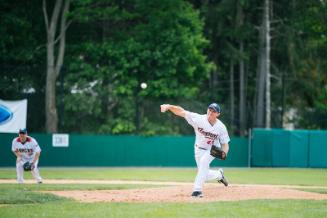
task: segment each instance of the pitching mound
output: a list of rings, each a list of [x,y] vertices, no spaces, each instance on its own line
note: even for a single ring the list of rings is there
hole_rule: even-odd
[[[203,191],[204,197],[200,199],[190,197],[192,185],[181,185],[169,187],[151,188],[141,189],[119,190],[76,191],[50,191],[47,193],[52,193],[56,195],[75,199],[75,200],[83,202],[202,202],[225,201],[235,201],[255,199],[301,199],[320,200],[327,199],[327,194],[323,194],[301,191],[288,188],[270,186],[242,185],[232,185],[228,187],[225,187],[220,184],[206,184]]]
[[[97,190],[85,191],[81,190],[67,191],[44,191],[47,193],[51,193],[60,196],[74,199],[81,202],[166,202],[202,202],[225,201],[236,201],[256,199],[297,199],[320,200],[327,200],[327,194],[322,194],[297,190],[296,189],[310,188],[325,189],[327,188],[326,186],[319,187],[319,186],[295,186],[259,185],[247,185],[233,184],[225,188],[222,184],[212,183],[206,183],[203,191],[204,197],[200,199],[190,197],[192,190],[192,183],[180,182],[139,181],[105,180],[53,180],[44,180],[44,184],[137,184],[160,185],[165,186],[163,187],[121,190]],[[0,179],[0,184],[16,183],[16,180],[6,179]],[[26,180],[25,183],[32,184],[36,182],[33,180]]]

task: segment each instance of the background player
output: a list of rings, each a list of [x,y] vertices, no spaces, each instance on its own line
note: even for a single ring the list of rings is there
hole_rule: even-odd
[[[216,103],[213,103],[208,106],[207,113],[202,115],[184,110],[182,107],[168,104],[161,105],[161,112],[171,111],[175,115],[185,118],[186,120],[194,129],[196,137],[195,140],[195,158],[198,170],[196,178],[194,183],[192,197],[202,197],[202,190],[204,182],[210,180],[216,180],[222,183],[226,186],[228,186],[228,183],[221,168],[215,171],[209,169],[211,162],[215,159],[210,153],[211,146],[221,147],[225,152],[227,156],[229,148],[229,144],[230,139],[227,130],[225,126],[218,118],[221,112],[220,106]]]
[[[23,183],[24,181],[24,169],[23,167],[24,163],[29,162],[32,164],[31,172],[34,178],[36,179],[37,183],[42,183],[42,179],[39,173],[38,166],[38,161],[40,156],[41,150],[37,142],[33,137],[27,136],[27,130],[25,129],[20,129],[19,132],[19,137],[14,138],[12,142],[12,150],[16,156],[17,157],[16,162],[17,182],[19,183]]]

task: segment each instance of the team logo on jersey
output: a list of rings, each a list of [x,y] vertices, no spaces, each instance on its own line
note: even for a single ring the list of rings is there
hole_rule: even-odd
[[[12,119],[13,115],[13,112],[8,108],[3,105],[0,105],[0,125],[2,125],[8,122]]]
[[[32,154],[33,153],[33,149],[27,148],[20,148],[16,150],[21,153],[28,153]]]
[[[219,134],[216,134],[204,131],[204,129],[199,127],[198,126],[198,131],[202,134],[207,138],[214,139],[214,140],[217,139],[218,135]]]

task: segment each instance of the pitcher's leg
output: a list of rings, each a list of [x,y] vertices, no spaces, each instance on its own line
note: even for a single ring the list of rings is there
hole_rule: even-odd
[[[222,175],[220,171],[218,170],[209,170],[208,174],[207,175],[206,181],[215,180],[220,180],[222,177]]]
[[[210,151],[206,151],[197,162],[198,166],[198,170],[197,175],[194,182],[193,191],[202,191],[203,185],[206,180],[208,176],[210,163],[211,163],[214,158],[214,157],[210,155]]]
[[[39,172],[38,166],[38,162],[37,162],[33,165],[35,166],[33,170],[31,172],[33,176],[38,183],[42,183],[42,179]]]
[[[22,161],[18,161],[17,163],[16,161],[16,169],[17,179],[17,183],[24,183],[24,172],[23,165]]]

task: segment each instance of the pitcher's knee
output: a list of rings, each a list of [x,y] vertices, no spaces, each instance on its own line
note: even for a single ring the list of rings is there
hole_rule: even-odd
[[[210,163],[211,162],[205,159],[201,159],[200,163],[200,167],[204,167],[209,168]]]

